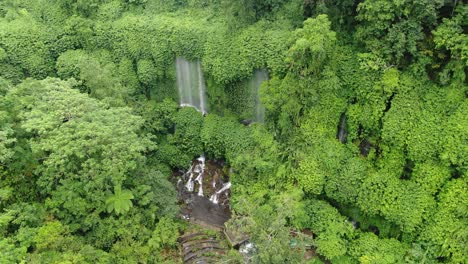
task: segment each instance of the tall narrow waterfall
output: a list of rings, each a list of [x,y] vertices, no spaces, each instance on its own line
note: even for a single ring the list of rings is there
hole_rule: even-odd
[[[181,57],[176,57],[176,73],[179,97],[179,101],[181,106],[190,106],[195,108],[204,114],[207,113],[206,93],[205,82],[202,71],[200,61],[198,60],[195,62],[190,62],[185,59]]]
[[[267,80],[268,80],[268,75],[267,71],[263,70],[256,70],[252,78],[248,83],[253,101],[253,115],[254,121],[259,122],[264,122],[265,109],[260,100],[260,87],[263,82]]]
[[[340,117],[337,133],[337,138],[340,142],[345,144],[347,141],[347,137],[348,133],[347,129],[346,116],[344,112]]]

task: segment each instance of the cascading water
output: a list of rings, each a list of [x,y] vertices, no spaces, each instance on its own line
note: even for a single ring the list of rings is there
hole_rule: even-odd
[[[188,170],[186,174],[189,174],[189,178],[185,186],[189,192],[192,192],[194,187],[193,177],[193,173],[192,168],[193,170],[193,165],[192,165],[189,170]]]
[[[196,159],[187,172],[184,173],[183,178],[187,179],[185,186],[186,190],[191,193],[194,191],[195,185],[198,182],[198,196],[204,197],[203,185],[203,181],[205,173],[205,158],[203,155]],[[230,181],[225,183],[221,182],[218,184],[223,186],[220,188],[222,189],[216,190],[217,182],[217,177],[213,177],[211,181],[211,185],[212,193],[209,200],[214,204],[218,204],[220,195],[224,193],[232,187]]]
[[[195,62],[191,62],[181,57],[176,57],[176,74],[179,97],[180,106],[188,106],[193,107],[204,114],[207,114],[206,92],[205,82],[201,65],[199,59]]]
[[[228,182],[226,183],[225,183],[221,189],[216,192],[210,197],[210,201],[214,203],[214,204],[218,204],[218,199],[219,195],[226,191],[226,190],[230,189],[231,185],[231,184],[232,183]]]
[[[196,171],[198,174],[197,178],[194,180],[197,181],[199,184],[199,189],[198,194],[199,196],[203,196],[203,178],[205,167],[205,158],[202,154],[197,160],[201,163],[197,165],[196,170]]]
[[[200,163],[191,166],[188,171],[184,174],[184,176],[189,175],[189,177],[185,186],[188,192],[193,192],[194,188],[194,182],[198,182],[199,186],[198,196],[203,196],[203,178],[205,167],[205,157],[202,155],[196,160]],[[194,181],[193,178],[195,174],[197,174],[197,176]]]
[[[179,196],[179,200],[183,202],[181,209],[181,218],[188,220],[192,220],[201,222],[218,227],[222,227],[227,220],[231,218],[230,203],[229,205],[230,195],[228,190],[231,185],[229,182],[228,174],[225,169],[223,161],[215,160],[206,160],[203,155],[198,158],[193,160],[191,165],[188,171],[174,172],[174,176],[178,176],[181,181],[177,180],[177,187]],[[210,201],[210,196],[214,197]]]
[[[263,82],[267,80],[268,80],[268,75],[267,71],[263,70],[256,70],[253,75],[252,79],[249,80],[248,84],[253,101],[253,117],[255,122],[258,122],[263,123],[264,121],[265,109],[260,100],[260,87]]]

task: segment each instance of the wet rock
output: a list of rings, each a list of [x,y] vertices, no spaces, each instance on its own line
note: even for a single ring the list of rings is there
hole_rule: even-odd
[[[340,118],[340,120],[338,126],[337,134],[337,138],[341,143],[345,144],[347,141],[347,137],[348,133],[347,128],[346,117],[345,113],[343,113]]]
[[[184,219],[188,219],[217,227],[222,228],[225,222],[230,219],[231,215],[229,201],[231,183],[227,181],[228,179],[219,161],[205,161],[205,156],[201,156],[193,161],[188,171],[183,174],[175,177],[179,177],[181,181],[177,180],[177,187],[179,194],[179,200],[183,203],[184,207],[182,215]]]
[[[242,120],[239,122],[245,126],[250,126],[253,122],[253,120]]]
[[[360,143],[359,148],[360,148],[360,152],[362,156],[367,157],[371,149],[372,145],[367,139],[363,139]]]

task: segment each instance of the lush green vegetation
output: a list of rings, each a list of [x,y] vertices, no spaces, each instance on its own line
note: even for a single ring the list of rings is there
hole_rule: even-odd
[[[185,224],[177,218],[178,210],[175,188],[170,180],[173,170],[186,168],[193,158],[204,152],[209,158],[224,158],[231,167],[233,222],[242,227],[256,245],[255,263],[304,263],[303,246],[291,247],[291,240],[313,245],[321,257],[309,262],[357,263],[468,263],[468,110],[466,72],[468,61],[468,6],[461,1],[423,0],[344,0],[340,1],[272,0],[0,0],[0,263],[179,263],[176,239]],[[211,112],[205,118],[193,108],[178,108],[174,61],[176,56],[202,60]],[[238,120],[246,118],[242,104],[247,100],[244,85],[255,69],[267,69],[271,79],[261,86],[261,100],[266,109],[265,124],[241,125]],[[336,137],[341,116],[346,116],[347,139],[341,143]],[[303,236],[300,230],[312,230],[314,237]],[[229,255],[233,263],[240,258]]]

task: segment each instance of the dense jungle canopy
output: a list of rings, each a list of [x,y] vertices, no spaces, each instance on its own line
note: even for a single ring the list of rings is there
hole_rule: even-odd
[[[255,248],[250,263],[468,263],[468,88],[466,79],[468,60],[468,4],[456,0],[74,0],[0,0],[0,263],[183,263],[177,239],[190,225],[181,218],[173,174],[189,167],[193,159],[203,154],[209,159],[224,160],[230,169],[232,222],[248,235]],[[176,57],[190,61],[203,85],[207,113],[203,114],[193,107],[182,107],[180,80],[187,72],[177,70]],[[259,69],[267,76],[255,99],[247,83]],[[234,249],[224,256],[224,263],[243,263],[244,259]],[[261,119],[254,119],[252,108],[260,101],[263,108]],[[306,259],[303,254],[309,245],[317,252],[314,257]]]

